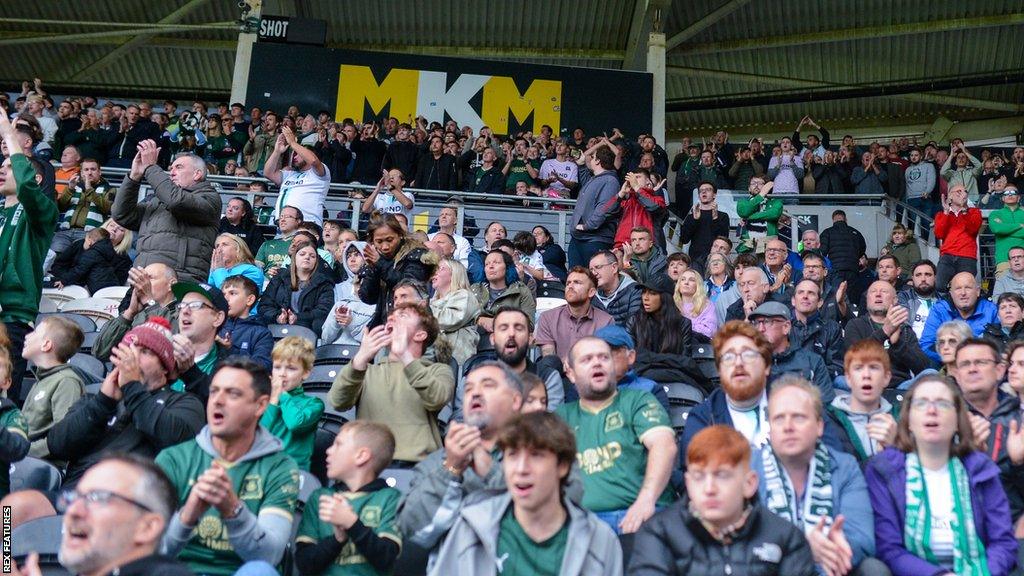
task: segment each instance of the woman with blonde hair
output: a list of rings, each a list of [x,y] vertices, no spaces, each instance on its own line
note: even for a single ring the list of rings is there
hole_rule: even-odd
[[[682,315],[691,321],[693,331],[710,339],[717,329],[718,323],[714,305],[708,295],[703,278],[692,268],[682,273],[675,286],[673,298]]]
[[[230,276],[241,275],[251,279],[262,291],[264,280],[264,274],[261,268],[255,265],[254,258],[245,240],[234,234],[228,233],[222,233],[216,238],[214,250],[212,256],[208,283],[219,289],[225,280]]]
[[[128,276],[128,272],[132,266],[132,256],[130,252],[133,240],[133,232],[121,226],[109,217],[100,227],[106,229],[110,236],[109,238],[114,247],[114,250],[117,256],[113,264],[113,267],[118,280],[122,285],[127,284]]]
[[[452,356],[461,366],[476,352],[480,335],[475,323],[480,313],[480,305],[470,288],[468,276],[465,268],[460,262],[446,258],[440,261],[431,279],[434,294],[430,301],[430,308],[438,322],[440,333],[452,346]]]

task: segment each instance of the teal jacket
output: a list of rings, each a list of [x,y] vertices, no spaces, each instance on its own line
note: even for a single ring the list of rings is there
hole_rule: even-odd
[[[5,255],[0,282],[0,321],[32,323],[38,314],[38,306],[41,296],[44,259],[52,241],[58,216],[56,203],[45,195],[35,180],[35,170],[25,154],[16,154],[11,157],[11,171],[17,184],[17,197],[22,209],[16,207],[3,211],[10,219],[0,237],[0,254]]]
[[[988,218],[988,227],[995,237],[995,260],[997,264],[1009,261],[1008,251],[1013,247],[1024,245],[1024,209],[1018,206],[1014,209],[1006,207],[993,211]]]
[[[283,442],[285,453],[293,458],[301,470],[308,471],[314,446],[315,434],[318,422],[325,409],[323,402],[319,398],[306,395],[301,386],[281,393],[278,405],[269,404],[261,419],[260,424]]]

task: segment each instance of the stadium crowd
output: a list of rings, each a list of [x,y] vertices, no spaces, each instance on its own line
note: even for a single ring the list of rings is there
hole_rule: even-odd
[[[11,506],[14,531],[60,513],[59,563],[81,574],[744,574],[823,575],[1015,574],[1024,526],[1024,217],[1017,192],[1024,183],[1024,151],[971,153],[962,143],[832,143],[829,132],[808,116],[779,142],[732,143],[724,131],[699,144],[688,138],[673,159],[651,135],[526,132],[508,136],[415,118],[335,122],[327,112],[277,111],[193,102],[191,108],[68,97],[55,104],[38,80],[12,103],[0,95],[1,191],[6,201],[0,221],[0,389],[0,461],[40,463],[61,471],[60,486],[20,486],[0,467],[0,505]],[[932,218],[895,228],[880,254],[868,254],[864,236],[836,209],[827,229],[802,231],[799,254],[780,239],[791,197],[805,192],[885,194]],[[507,195],[510,203],[573,199],[571,241],[564,250],[543,225],[511,235],[501,222],[458,228],[459,191]],[[39,313],[44,287],[126,288],[116,315],[91,334],[69,313]],[[366,221],[355,231],[323,211],[329,184],[355,182]],[[409,228],[416,189],[452,191],[429,233]],[[243,190],[277,193],[256,207],[208,180],[211,174],[261,177]],[[982,279],[978,264],[983,208],[995,243],[996,276]],[[925,259],[913,228],[931,225],[941,244],[938,262]],[[719,188],[749,190],[732,220],[716,203]],[[674,210],[687,251],[669,253],[663,225]],[[74,362],[83,346],[105,369],[95,375]],[[128,170],[117,186],[102,177],[106,166]],[[665,191],[668,172],[675,172],[675,202]],[[20,573],[41,573],[33,555]]]

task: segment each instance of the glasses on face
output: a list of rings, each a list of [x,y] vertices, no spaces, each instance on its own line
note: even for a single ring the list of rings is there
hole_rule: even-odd
[[[956,368],[964,370],[971,368],[972,366],[980,368],[985,368],[985,367],[997,364],[997,361],[992,359],[977,359],[973,360],[967,360],[956,362]]]
[[[824,269],[824,266],[819,264],[805,264],[803,269]]]
[[[745,364],[753,362],[753,361],[762,357],[759,351],[748,348],[742,350],[738,353],[734,352],[727,352],[721,355],[720,360],[723,365],[727,366],[735,364],[738,359],[742,361]]]
[[[941,412],[950,412],[955,409],[955,405],[953,401],[944,399],[934,400],[923,398],[915,398],[911,403],[912,409],[923,412],[929,409],[934,409]]]
[[[779,318],[759,318],[750,322],[757,328],[762,328],[784,323],[787,320]]]
[[[608,263],[590,266],[590,271],[595,274],[606,267],[610,266],[614,264],[613,262],[608,262]]]
[[[87,507],[91,508],[96,505],[105,506],[113,499],[120,500],[135,506],[147,512],[153,512],[152,508],[133,499],[118,494],[108,490],[95,490],[84,493],[80,493],[75,490],[68,489],[61,492],[58,502],[58,509],[62,512],[66,512],[74,502],[80,499],[83,500]]]
[[[191,301],[189,302],[182,302],[177,305],[177,310],[182,311],[186,309],[186,308],[192,311],[197,311],[204,307],[208,308],[213,309],[213,306],[207,303],[200,301]]]
[[[785,253],[787,250],[784,248],[767,248],[765,253]]]

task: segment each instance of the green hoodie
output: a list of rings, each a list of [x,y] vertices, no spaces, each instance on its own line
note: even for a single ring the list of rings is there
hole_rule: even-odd
[[[0,255],[4,255],[3,265],[0,269],[0,321],[30,324],[35,320],[42,291],[43,261],[52,241],[58,217],[57,205],[45,195],[35,180],[35,170],[25,154],[16,154],[11,157],[11,172],[17,184],[17,204],[3,208],[2,220],[5,224],[0,233]]]
[[[294,389],[282,392],[277,405],[269,404],[260,421],[261,425],[284,443],[284,452],[293,458],[301,470],[309,471],[317,425],[325,409],[323,401],[317,397],[306,395],[301,385]]]

